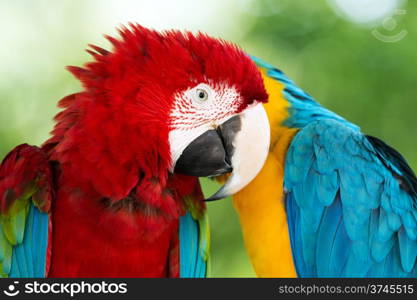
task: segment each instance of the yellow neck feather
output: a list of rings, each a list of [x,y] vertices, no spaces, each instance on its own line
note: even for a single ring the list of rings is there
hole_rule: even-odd
[[[297,277],[292,257],[284,199],[283,184],[285,154],[291,141],[297,130],[282,126],[283,121],[288,117],[288,102],[283,98],[282,93],[284,85],[269,77],[262,71],[265,86],[269,95],[269,102],[264,106],[270,122],[271,130],[271,143],[270,152],[263,168],[256,178],[247,186],[232,198],[240,219],[245,245],[255,270],[259,277]]]

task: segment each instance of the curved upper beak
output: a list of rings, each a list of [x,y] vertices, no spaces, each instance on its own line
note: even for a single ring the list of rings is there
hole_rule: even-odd
[[[204,177],[209,177],[216,176],[228,173],[232,173],[224,185],[212,196],[205,201],[212,201],[227,197],[239,191],[246,186],[249,182],[253,180],[262,168],[269,152],[270,132],[269,122],[264,107],[260,103],[246,109],[241,113],[229,119],[215,129],[209,130],[205,132],[190,143],[184,150],[175,165],[174,172],[193,176]]]

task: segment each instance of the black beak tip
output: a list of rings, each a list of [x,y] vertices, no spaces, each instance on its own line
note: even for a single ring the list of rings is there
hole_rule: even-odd
[[[221,190],[219,191],[210,197],[206,199],[203,200],[206,202],[208,202],[220,200],[226,198],[230,196],[228,195],[226,195],[221,192]]]
[[[225,189],[224,185],[220,190],[218,190],[215,194],[208,198],[203,201],[208,202],[209,202],[218,200],[226,198],[230,196],[227,192],[225,194],[224,187]]]

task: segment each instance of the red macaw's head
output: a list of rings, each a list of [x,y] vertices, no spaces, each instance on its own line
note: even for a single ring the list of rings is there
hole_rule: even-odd
[[[220,198],[238,191],[257,175],[265,161],[269,146],[269,124],[262,103],[268,99],[259,70],[247,55],[234,45],[202,34],[174,31],[159,32],[135,25],[120,30],[121,39],[108,38],[114,46],[111,52],[92,46],[96,52],[90,51],[96,61],[87,64],[85,68],[69,67],[70,71],[82,81],[85,90],[74,99],[64,100],[60,105],[67,108],[63,116],[58,116],[58,124],[53,134],[58,136],[71,127],[64,140],[57,147],[57,152],[78,155],[82,163],[73,170],[76,177],[89,176],[97,190],[109,197],[116,198],[124,197],[143,178],[165,181],[169,173],[178,173],[200,177],[215,176],[226,173],[233,173],[225,185],[213,198]],[[68,150],[77,143],[77,153]]]

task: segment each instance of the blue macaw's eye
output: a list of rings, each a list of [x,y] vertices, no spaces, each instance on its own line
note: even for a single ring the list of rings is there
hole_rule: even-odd
[[[208,98],[208,92],[206,90],[202,89],[197,89],[196,91],[197,97],[199,101],[206,101]]]

